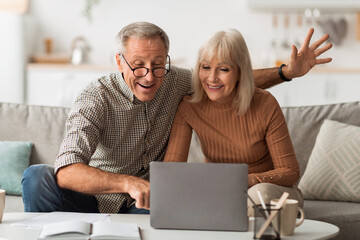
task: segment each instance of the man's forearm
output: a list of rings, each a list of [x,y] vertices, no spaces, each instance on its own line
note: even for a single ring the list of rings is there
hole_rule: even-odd
[[[62,188],[69,189],[74,191],[92,195],[97,194],[114,193],[127,192],[127,182],[128,178],[133,176],[117,174],[108,172],[80,163],[74,164],[58,169],[57,178],[58,185]]]
[[[253,71],[255,86],[259,88],[264,89],[269,88],[278,84],[284,82],[279,76],[278,67],[273,68],[261,69],[255,70]]]

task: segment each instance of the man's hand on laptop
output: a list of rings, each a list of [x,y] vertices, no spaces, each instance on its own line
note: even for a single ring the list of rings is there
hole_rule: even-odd
[[[129,176],[128,179],[127,187],[128,191],[127,191],[132,198],[135,199],[135,204],[136,208],[139,208],[150,209],[150,182],[134,176]]]

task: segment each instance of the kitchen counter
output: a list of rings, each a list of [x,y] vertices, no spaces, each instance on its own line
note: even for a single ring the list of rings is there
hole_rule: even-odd
[[[34,105],[40,105],[61,106],[70,107],[78,94],[81,90],[94,80],[117,70],[116,66],[106,65],[101,65],[85,64],[75,65],[69,64],[31,63],[26,66],[26,93],[25,97],[26,103]]]

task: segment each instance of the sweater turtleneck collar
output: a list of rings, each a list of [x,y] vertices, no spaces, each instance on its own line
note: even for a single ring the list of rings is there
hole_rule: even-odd
[[[225,109],[232,108],[233,106],[233,100],[228,101],[223,103],[218,103],[220,102],[213,101],[208,98],[207,97],[207,101],[212,105],[217,108],[221,108]]]

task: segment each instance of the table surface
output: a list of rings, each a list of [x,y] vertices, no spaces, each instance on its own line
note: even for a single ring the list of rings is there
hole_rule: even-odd
[[[248,232],[235,232],[213,231],[176,230],[169,230],[155,229],[150,226],[150,215],[120,214],[112,214],[110,217],[112,221],[126,222],[131,223],[137,223],[140,228],[142,240],[155,240],[169,239],[178,240],[189,239],[199,240],[204,239],[205,240],[220,239],[226,240],[237,239],[253,239],[252,225],[252,219],[249,224],[250,228]],[[3,217],[2,223],[0,223],[0,240],[6,239],[10,240],[37,239],[40,233],[40,230],[27,229],[20,227],[11,226],[11,224],[26,219],[41,215],[41,213],[5,213]],[[337,235],[339,231],[339,227],[328,223],[306,219],[301,226],[297,227],[293,236],[289,237],[281,237],[282,240],[298,240],[321,239],[328,239]]]

